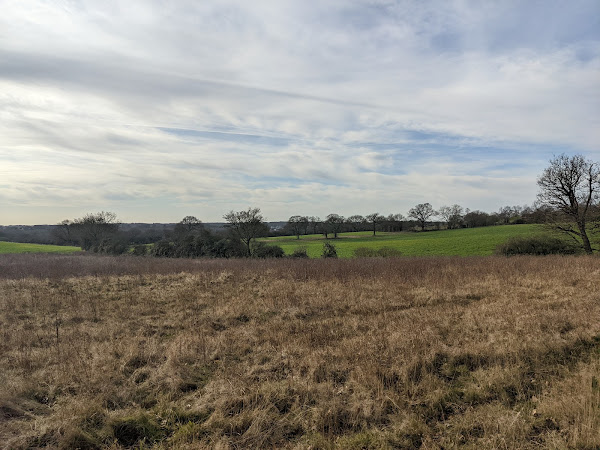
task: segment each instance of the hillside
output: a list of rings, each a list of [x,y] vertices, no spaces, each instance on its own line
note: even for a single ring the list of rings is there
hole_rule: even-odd
[[[374,238],[371,232],[341,233],[337,239],[328,239],[336,246],[338,256],[344,258],[352,257],[355,249],[361,247],[379,248],[388,247],[396,249],[406,256],[483,256],[493,254],[496,247],[511,237],[532,235],[545,232],[541,225],[532,225],[524,224],[522,225],[510,225],[421,232],[408,232],[390,233],[378,232]],[[291,254],[295,249],[305,247],[310,257],[320,257],[325,239],[322,235],[301,236],[299,240],[290,236],[261,239],[268,244],[275,244],[281,246],[287,254]]]
[[[25,253],[72,253],[82,251],[79,247],[38,244],[7,242],[0,241],[0,254]]]

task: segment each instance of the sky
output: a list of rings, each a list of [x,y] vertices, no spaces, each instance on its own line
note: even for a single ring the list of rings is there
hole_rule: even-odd
[[[176,222],[188,214],[213,223],[231,210],[259,207],[268,221],[286,220],[290,215],[404,214],[417,203],[430,202],[435,208],[452,204],[492,212],[505,205],[533,204],[537,191],[536,179],[555,154],[580,154],[600,162],[600,0],[505,0],[390,1],[386,0],[217,0],[102,0],[0,0],[0,224],[50,224],[104,210],[115,212],[122,222]]]

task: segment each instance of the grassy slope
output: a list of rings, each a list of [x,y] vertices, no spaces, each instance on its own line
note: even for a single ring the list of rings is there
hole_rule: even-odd
[[[502,257],[255,261],[187,260],[188,270],[182,273],[179,261],[162,259],[40,255],[8,255],[0,260],[0,427],[0,449],[56,448],[237,449],[270,448],[311,449],[484,448],[538,449],[543,448],[600,449],[600,300],[597,283],[600,273],[600,259],[593,257]],[[41,276],[7,279],[2,266],[20,262]],[[128,275],[106,276],[114,265],[126,262]],[[54,268],[62,269],[62,277],[45,277]]]
[[[68,246],[48,245],[36,244],[22,243],[4,242],[0,241],[0,254],[19,253],[72,253],[80,251],[82,250],[78,247]]]
[[[345,233],[340,234],[338,238],[329,240],[337,247],[338,256],[345,258],[352,257],[355,249],[361,247],[369,247],[377,249],[383,247],[391,247],[396,249],[406,256],[454,255],[461,256],[483,256],[493,254],[496,246],[515,236],[524,236],[536,234],[544,231],[540,225],[508,225],[501,226],[466,229],[433,231],[421,233],[408,232],[396,233],[378,233],[374,238],[371,232]],[[291,254],[297,247],[306,247],[309,257],[320,257],[324,240],[322,235],[301,236],[299,240],[294,237],[281,237],[264,239],[267,243],[280,245],[287,254]]]

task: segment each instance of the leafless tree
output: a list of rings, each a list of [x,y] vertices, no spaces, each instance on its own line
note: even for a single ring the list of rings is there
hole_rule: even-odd
[[[237,212],[231,211],[222,217],[227,221],[227,226],[234,236],[241,240],[246,247],[247,253],[248,256],[252,256],[252,249],[251,244],[253,239],[257,237],[263,236],[268,233],[268,226],[264,223],[264,219],[259,208],[249,208],[246,210]]]
[[[327,229],[326,233],[331,231],[334,235],[334,238],[337,238],[337,234],[341,232],[345,221],[344,217],[337,214],[329,214],[326,219],[325,224],[324,224]],[[327,233],[325,236],[327,237]]]
[[[393,213],[385,217],[383,222],[384,230],[389,232],[402,231],[402,224],[404,217],[402,214],[398,213],[394,214]]]
[[[363,227],[365,220],[365,218],[361,215],[353,215],[347,218],[347,222],[351,228],[351,230],[355,232],[360,231]]]
[[[436,215],[436,212],[428,202],[423,204],[419,204],[410,210],[408,215],[417,221],[421,227],[421,230],[424,231],[426,225],[430,218]]]
[[[79,219],[75,219],[70,225],[75,235],[80,243],[81,248],[85,250],[96,248],[105,241],[111,239],[117,234],[120,225],[115,213],[102,211],[98,213],[90,213]]]
[[[302,232],[306,227],[306,223],[308,222],[307,218],[299,215],[293,215],[288,220],[287,226],[296,236],[298,240]]]
[[[376,233],[377,224],[381,223],[385,218],[380,214],[378,213],[373,213],[366,216],[366,220],[372,225],[373,237],[374,235],[375,237]]]
[[[449,229],[458,228],[462,222],[463,218],[463,209],[459,204],[455,204],[451,206],[442,206],[438,211],[438,215],[446,222]]]
[[[308,227],[306,228],[310,229],[311,234],[316,234],[318,233],[318,229],[321,222],[321,219],[317,216],[311,216],[307,218],[308,220]]]
[[[196,234],[205,228],[204,227],[201,220],[200,220],[194,216],[185,216],[180,222],[175,225],[174,233],[175,232],[175,237],[182,238]]]
[[[52,231],[52,234],[54,238],[59,245],[69,245],[74,243],[75,239],[72,233],[72,226],[73,222],[71,220],[65,219],[55,226]]]
[[[541,190],[538,195],[538,201],[540,205],[550,207],[556,212],[551,219],[551,223],[554,228],[572,237],[581,244],[584,251],[590,255],[593,251],[589,237],[589,232],[598,227],[598,212],[600,197],[600,167],[598,163],[588,160],[582,155],[570,156],[563,154],[550,160],[550,166],[545,169],[537,182]]]

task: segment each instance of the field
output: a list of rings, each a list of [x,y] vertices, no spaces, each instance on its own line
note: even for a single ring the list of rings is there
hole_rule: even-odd
[[[7,449],[44,448],[178,448],[296,448],[300,449],[485,448],[519,449],[560,448],[598,449],[600,440],[600,257],[458,257],[326,260],[185,260],[77,255],[1,255],[0,260],[0,445]]]
[[[328,240],[335,245],[339,257],[346,258],[352,257],[355,249],[362,247],[368,247],[376,249],[387,247],[396,249],[406,256],[426,256],[430,255],[443,256],[477,256],[492,255],[496,247],[512,237],[519,236],[528,236],[545,232],[541,225],[507,225],[503,226],[421,232],[408,232],[392,233],[378,232],[374,238],[371,232],[341,233],[337,239]],[[325,240],[322,235],[302,236],[298,239],[290,236],[262,239],[264,243],[280,245],[287,254],[291,254],[295,249],[305,247],[310,258],[320,257]]]
[[[82,251],[79,247],[68,246],[48,245],[40,244],[18,243],[0,241],[0,254],[19,253],[72,253]]]

